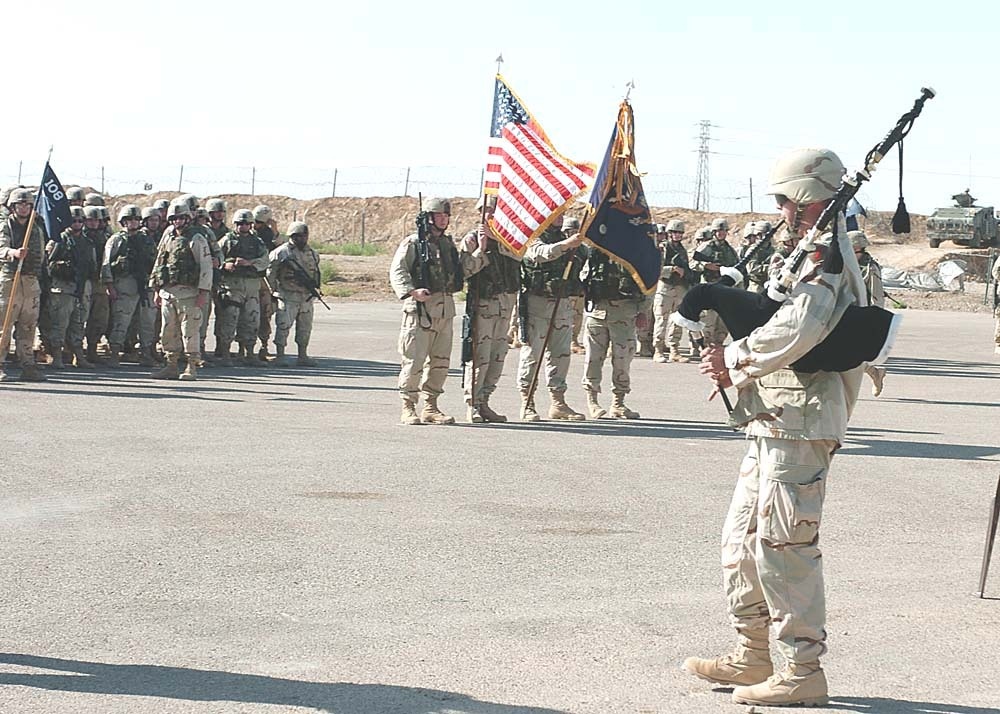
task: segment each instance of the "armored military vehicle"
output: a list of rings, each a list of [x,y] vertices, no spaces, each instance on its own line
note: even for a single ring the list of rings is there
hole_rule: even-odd
[[[967,191],[951,196],[955,202],[954,206],[936,209],[928,219],[926,225],[929,244],[932,248],[937,248],[942,241],[950,240],[959,245],[974,247],[988,246],[997,243],[998,225],[993,206],[975,206],[976,199]]]

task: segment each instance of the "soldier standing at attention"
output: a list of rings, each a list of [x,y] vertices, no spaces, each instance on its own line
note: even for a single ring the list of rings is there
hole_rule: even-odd
[[[135,314],[139,315],[139,335],[141,348],[139,365],[153,367],[152,351],[155,343],[153,331],[155,306],[149,301],[148,284],[156,249],[149,237],[141,231],[141,209],[136,205],[129,204],[121,208],[118,215],[118,222],[124,229],[113,236],[106,244],[101,271],[102,282],[111,304],[111,325],[109,331],[110,352],[108,366],[115,368],[119,367],[119,355],[122,350],[128,328]]]
[[[0,324],[5,318],[9,308],[11,312],[10,332],[0,337],[0,382],[10,379],[2,367],[7,358],[11,336],[14,336],[16,354],[22,369],[21,379],[25,381],[44,381],[45,377],[35,363],[33,344],[39,316],[41,288],[39,284],[44,252],[44,236],[40,219],[33,222],[31,234],[27,232],[29,220],[33,210],[34,196],[30,189],[17,188],[10,191],[7,203],[10,213],[0,224]],[[22,263],[17,294],[12,294],[19,261]]]
[[[260,313],[260,322],[258,330],[258,335],[261,345],[257,358],[262,362],[267,362],[268,352],[267,344],[271,336],[271,321],[275,313],[276,303],[271,291],[268,287],[266,279],[266,271],[259,273],[260,281],[259,295]],[[269,255],[278,245],[271,209],[266,205],[262,204],[253,208],[253,233],[261,240]]]
[[[692,274],[686,249],[683,244],[685,225],[682,221],[674,219],[665,224],[666,241],[661,244],[661,273],[654,300],[654,313],[655,317],[654,334],[655,349],[654,362],[664,363],[668,361],[681,362],[682,358],[679,351],[683,328],[669,321],[669,315],[677,310],[689,287]],[[669,344],[669,358],[666,352]]]
[[[289,366],[285,359],[285,348],[291,328],[295,326],[295,339],[298,349],[297,366],[316,367],[318,362],[308,356],[308,348],[313,322],[313,298],[310,287],[318,292],[321,285],[321,279],[318,254],[308,245],[309,230],[305,222],[295,221],[290,224],[288,229],[289,241],[270,252],[267,278],[274,290],[277,303],[275,341],[278,366]]]
[[[428,218],[427,235],[421,236],[419,232],[403,239],[393,257],[389,273],[390,283],[397,297],[403,301],[403,314],[398,345],[402,363],[398,385],[402,401],[401,422],[408,425],[454,423],[454,418],[439,410],[438,399],[443,392],[451,357],[455,307],[453,293],[461,290],[465,271],[477,273],[485,260],[478,246],[478,239],[471,236],[466,240],[466,250],[460,255],[451,237],[446,233],[450,223],[451,205],[447,200],[431,197],[422,207]],[[425,405],[419,416],[415,411],[421,392],[425,398]]]
[[[240,357],[244,366],[259,366],[260,362],[254,358],[253,348],[255,344],[260,317],[259,289],[261,281],[258,273],[266,271],[269,261],[269,255],[262,242],[252,231],[253,219],[251,211],[243,209],[235,212],[233,216],[234,230],[225,234],[220,243],[223,260],[219,291],[219,308],[217,312],[217,339],[220,345],[219,351],[224,361],[229,362],[231,342],[236,339],[239,345]]]
[[[496,412],[489,406],[489,399],[496,389],[509,350],[508,331],[520,284],[520,262],[494,239],[484,223],[470,233],[460,242],[459,249],[467,264],[471,262],[469,253],[482,255],[482,269],[468,276],[467,293],[476,300],[473,333],[475,340],[475,394],[472,393],[471,365],[465,377],[465,387],[469,422],[474,423],[491,422],[502,423],[507,421],[507,417]],[[486,215],[491,216],[496,206],[496,196],[487,196],[486,201]],[[477,206],[481,211],[483,198]]]
[[[602,371],[610,343],[612,364],[613,401],[610,416],[617,419],[638,419],[640,415],[625,405],[625,395],[630,392],[630,365],[635,354],[636,330],[644,327],[647,319],[646,304],[653,302],[643,294],[633,278],[623,266],[595,248],[591,248],[584,270],[587,301],[585,308],[586,362],[583,383],[591,419],[600,419],[609,413],[598,404],[598,395],[601,391]]]
[[[734,265],[739,261],[736,252],[726,240],[729,228],[728,222],[722,218],[717,218],[710,223],[711,240],[696,247],[696,252],[707,258],[703,260],[695,260],[691,262],[691,268],[700,275],[700,282],[710,283],[718,281],[721,277],[720,267]],[[722,321],[714,311],[707,310],[702,313],[701,321],[705,324],[704,338],[707,345],[722,345],[728,335],[728,331]]]
[[[846,236],[850,241],[864,280],[869,304],[885,308],[885,294],[882,279],[882,272],[880,264],[867,251],[869,242],[863,231],[849,231]],[[883,389],[886,370],[883,366],[867,365],[865,371],[873,383],[872,388],[872,395],[878,397]]]
[[[820,272],[813,258],[807,259],[798,275],[806,277],[793,288],[787,300],[766,323],[724,349],[716,344],[705,351],[700,369],[720,388],[736,386],[738,395],[731,419],[745,430],[749,443],[723,530],[721,559],[730,620],[739,638],[735,652],[714,659],[688,658],[682,669],[712,683],[734,686],[733,702],[760,706],[821,705],[828,701],[827,681],[819,659],[826,652],[825,599],[819,536],[827,477],[833,454],[845,438],[848,420],[856,402],[863,371],[861,367],[845,372],[799,372],[789,367],[828,335],[849,305],[866,303],[861,273],[846,240],[841,238],[836,246],[844,262],[841,273]],[[835,195],[845,169],[837,155],[826,149],[798,149],[781,157],[770,173],[769,188],[794,236],[805,236]],[[769,649],[769,626],[785,665],[775,672]],[[818,239],[819,253],[831,251],[829,234]]]
[[[60,235],[49,241],[46,248],[50,280],[48,309],[49,313],[50,333],[48,340],[53,347],[53,368],[63,368],[63,346],[68,342],[79,367],[90,367],[83,353],[83,322],[86,311],[81,306],[85,305],[89,308],[91,284],[89,278],[93,273],[96,260],[91,243],[83,236],[84,209],[79,206],[71,206],[72,223]]]
[[[573,319],[573,306],[567,298],[584,294],[579,275],[586,252],[580,249],[582,242],[580,219],[559,217],[527,249],[522,260],[521,273],[522,288],[526,293],[526,318],[528,342],[521,347],[518,374],[518,381],[522,399],[521,420],[527,422],[541,421],[534,404],[534,395],[530,392],[532,378],[539,360],[545,360],[544,376],[552,400],[548,418],[558,420],[583,421],[585,416],[573,410],[565,401],[566,381],[570,363]],[[552,320],[551,336],[545,354],[541,350]],[[553,314],[559,294],[564,298],[559,301],[558,312]],[[571,262],[570,271],[564,283],[564,275]]]
[[[212,287],[212,260],[207,241],[199,227],[192,224],[192,215],[188,205],[177,200],[168,207],[167,217],[170,227],[164,232],[158,248],[150,284],[156,291],[155,303],[161,310],[162,324],[161,341],[167,362],[163,368],[151,376],[156,379],[168,379],[195,380],[201,363],[200,344],[200,327],[205,303],[209,301]],[[186,355],[187,365],[183,374],[178,373],[178,362],[182,353]]]

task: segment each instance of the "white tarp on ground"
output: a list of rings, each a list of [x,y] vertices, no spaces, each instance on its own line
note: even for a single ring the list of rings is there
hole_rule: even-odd
[[[888,266],[884,266],[882,270],[882,277],[884,286],[889,289],[911,289],[925,291],[947,291],[960,292],[964,291],[964,276],[967,266],[966,261],[956,259],[940,262],[935,272],[925,272],[905,271]]]

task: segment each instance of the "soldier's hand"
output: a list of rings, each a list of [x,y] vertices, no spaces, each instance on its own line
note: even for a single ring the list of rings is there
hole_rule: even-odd
[[[706,262],[704,265],[707,270],[714,271],[718,271],[720,267],[719,263],[710,262]]]
[[[638,330],[645,330],[649,325],[649,321],[648,316],[645,312],[641,312],[636,315],[635,321],[635,325]]]
[[[582,244],[583,238],[582,234],[577,233],[559,243],[567,250],[575,249]]]
[[[221,263],[219,259],[214,257],[212,259],[212,265],[213,269],[217,269],[220,267]]]
[[[228,262],[224,263],[222,268],[223,270],[231,272],[235,270],[236,266],[236,264],[232,262]]]
[[[467,252],[471,253],[475,251],[479,242],[477,237],[470,234],[465,237],[464,242],[464,247]]]
[[[207,302],[209,294],[209,290],[199,290],[199,292],[195,303],[196,307],[200,308],[204,308]]]
[[[729,375],[729,371],[725,364],[724,351],[722,347],[717,345],[713,345],[702,350],[701,355],[701,362],[699,365],[699,371],[710,378],[717,387],[721,389],[732,386],[732,382]]]
[[[251,261],[247,259],[242,257],[235,258],[235,265],[242,267],[251,266]]]
[[[411,291],[410,296],[415,300],[422,303],[428,300],[431,295],[431,293],[428,289],[424,288],[418,288]]]
[[[480,226],[480,229],[478,237],[478,245],[479,251],[484,253],[487,249],[490,236],[483,226]]]

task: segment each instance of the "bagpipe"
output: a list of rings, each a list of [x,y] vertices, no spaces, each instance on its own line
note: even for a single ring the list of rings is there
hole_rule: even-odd
[[[703,331],[700,315],[705,310],[714,310],[723,321],[735,341],[741,339],[767,322],[788,298],[789,294],[799,281],[799,273],[806,258],[817,251],[816,239],[832,225],[833,236],[821,266],[823,273],[836,274],[843,270],[843,257],[840,251],[838,218],[889,150],[907,135],[926,101],[936,95],[932,89],[922,88],[920,96],[909,111],[902,115],[893,128],[866,156],[863,169],[845,173],[835,194],[819,216],[815,224],[800,241],[785,261],[779,276],[768,283],[768,290],[763,293],[750,292],[737,286],[746,279],[746,267],[757,251],[752,250],[732,268],[722,268],[723,277],[717,282],[696,285],[687,292],[678,309],[671,317],[671,321],[696,333]],[[790,367],[799,372],[846,371],[865,363],[878,363],[884,360],[891,345],[896,315],[878,306],[860,307],[852,304],[825,339]],[[898,213],[906,213],[901,198]]]

